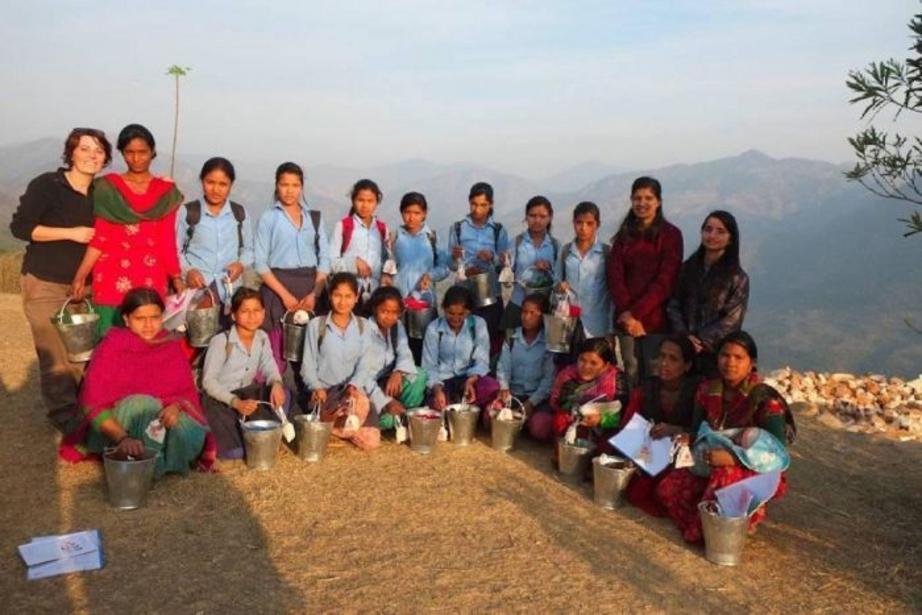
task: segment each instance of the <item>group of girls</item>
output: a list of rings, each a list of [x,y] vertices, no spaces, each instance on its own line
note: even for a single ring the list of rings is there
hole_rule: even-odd
[[[468,194],[469,215],[453,224],[444,243],[428,225],[426,196],[410,191],[400,200],[401,227],[391,230],[376,214],[383,195],[375,182],[363,178],[352,187],[350,208],[328,237],[322,215],[305,204],[303,169],[288,161],[276,170],[274,201],[254,225],[245,208],[229,199],[236,173],[228,159],[212,157],[201,168],[201,199],[185,203],[173,182],[151,175],[149,166],[156,153],[153,136],[141,125],[128,125],[117,140],[128,170],[93,179],[111,158],[111,147],[101,132],[78,128],[66,139],[64,169],[38,177],[29,186],[11,225],[15,235],[29,242],[23,268],[24,307],[36,342],[48,415],[67,435],[61,452],[73,460],[109,444],[129,454],[150,448],[166,452],[159,471],[182,471],[195,459],[204,468],[216,457],[238,458],[244,455],[238,421],[275,412],[314,412],[334,425],[334,434],[365,450],[379,445],[381,431],[395,427],[407,409],[427,405],[439,411],[460,400],[478,404],[488,424],[492,409],[519,399],[527,416],[527,432],[538,441],[553,443],[573,426],[605,453],[608,441],[636,412],[655,422],[654,435],[691,440],[704,419],[714,428],[761,427],[783,440],[783,402],[757,384],[755,343],[741,329],[748,301],[748,278],[739,263],[739,230],[732,214],[715,210],[704,219],[700,246],[684,263],[682,234],[664,218],[660,182],[645,176],[632,183],[629,210],[610,244],[600,239],[601,211],[592,201],[577,204],[572,213],[573,239],[563,244],[550,234],[554,212],[550,200],[537,195],[525,205],[526,230],[512,239],[493,215],[494,189],[487,183],[475,183]],[[653,514],[670,514],[690,541],[701,537],[690,509],[718,488],[753,472],[724,450],[707,451],[704,477],[679,468],[655,478],[638,476],[629,486],[628,499]],[[178,342],[162,329],[163,300],[168,289],[209,288],[228,311],[228,329],[213,338],[204,356],[200,396],[190,394],[191,371]],[[109,332],[100,344],[77,396],[80,375],[48,328],[49,316],[67,297],[84,298],[87,281]],[[520,281],[536,271],[553,279],[554,291],[566,297],[580,319],[569,356],[549,354],[543,320],[551,308],[546,294],[528,292]],[[491,305],[478,308],[464,278],[509,267],[515,289],[505,307],[497,284]],[[439,313],[419,339],[410,338],[401,318],[407,308],[436,304],[436,284],[453,275],[457,282],[443,293]],[[312,314],[299,360],[286,362],[281,317],[303,310]],[[624,402],[621,415],[581,415],[578,408],[592,400]],[[252,267],[262,280],[258,291],[243,286],[243,272]],[[133,363],[135,384],[115,367]],[[149,429],[152,415],[168,434]]]

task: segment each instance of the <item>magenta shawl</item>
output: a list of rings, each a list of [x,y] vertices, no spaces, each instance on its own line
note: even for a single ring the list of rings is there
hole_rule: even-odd
[[[95,349],[82,384],[78,404],[84,415],[83,422],[76,432],[62,441],[61,457],[73,461],[86,457],[79,445],[83,443],[90,428],[99,425],[112,416],[112,408],[121,400],[132,395],[148,395],[159,399],[165,406],[176,402],[186,414],[198,423],[207,427],[207,419],[201,408],[191,369],[178,339],[163,331],[151,342],[147,342],[126,328],[112,327]],[[209,470],[215,458],[216,448],[213,435],[209,431],[199,462],[200,469]]]

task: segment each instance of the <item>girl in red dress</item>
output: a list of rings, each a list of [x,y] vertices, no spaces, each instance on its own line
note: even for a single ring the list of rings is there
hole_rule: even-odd
[[[150,288],[164,298],[169,282],[178,293],[183,287],[175,237],[175,215],[183,197],[171,180],[151,175],[150,166],[156,154],[154,136],[142,125],[130,124],[120,132],[117,143],[128,170],[122,174],[110,173],[94,181],[93,206],[95,218],[95,235],[90,243],[72,284],[72,295],[79,300],[85,295],[85,280],[92,270],[92,293],[100,315],[100,334],[118,322],[118,307],[131,288]]]

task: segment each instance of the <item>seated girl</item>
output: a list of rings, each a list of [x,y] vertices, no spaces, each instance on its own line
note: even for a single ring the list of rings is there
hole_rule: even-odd
[[[370,320],[373,340],[376,346],[374,374],[370,401],[380,416],[380,428],[387,431],[395,426],[396,418],[408,409],[422,406],[426,390],[426,372],[416,368],[409,345],[407,334],[401,319],[403,303],[400,291],[392,286],[383,286],[374,291],[368,303],[368,307],[372,316]]]
[[[615,364],[614,351],[606,338],[590,338],[583,341],[577,349],[577,362],[563,368],[557,376],[551,391],[550,404],[554,414],[554,430],[557,437],[563,437],[572,424],[577,423],[577,438],[591,441],[596,447],[596,453],[612,452],[607,440],[617,431],[617,418],[611,415],[598,415],[581,416],[579,407],[591,401],[602,402],[625,401],[625,389],[623,375]]]
[[[205,356],[202,381],[204,405],[209,424],[216,438],[219,458],[240,459],[244,453],[242,434],[239,427],[239,418],[279,420],[273,408],[286,407],[287,397],[267,333],[261,329],[266,313],[261,293],[243,286],[234,293],[231,302],[231,317],[234,323],[229,330],[212,338]],[[259,402],[269,402],[271,406]]]
[[[499,388],[497,381],[488,375],[490,340],[486,322],[481,317],[472,315],[473,298],[469,290],[462,286],[452,286],[445,294],[442,302],[443,316],[431,322],[427,328],[424,340],[422,366],[428,376],[429,406],[440,411],[450,404],[464,401],[475,404],[483,410],[481,417],[488,415],[487,408],[496,398]]]
[[[695,355],[694,347],[686,336],[671,336],[660,341],[656,363],[657,375],[646,379],[632,390],[628,404],[622,415],[619,428],[624,428],[634,415],[638,414],[654,424],[651,433],[652,439],[673,438],[686,433],[690,428],[697,380],[690,375]],[[656,488],[669,471],[665,470],[657,476],[649,476],[636,471],[626,489],[626,498],[632,504],[655,516],[665,516],[666,511],[655,495]]]
[[[553,416],[548,402],[555,372],[553,356],[547,352],[543,321],[543,316],[548,308],[548,300],[546,296],[537,293],[526,296],[521,302],[520,316],[521,326],[513,331],[509,340],[504,344],[497,369],[497,374],[500,386],[500,400],[505,402],[514,396],[523,402],[527,420],[526,426],[531,436],[542,442],[552,442],[554,438]]]
[[[333,275],[328,284],[331,308],[330,314],[314,318],[308,323],[301,372],[304,381],[311,393],[310,402],[320,406],[320,420],[334,423],[333,434],[354,444],[361,449],[366,450],[376,447],[380,442],[378,412],[370,406],[368,395],[371,391],[375,373],[375,343],[372,336],[372,325],[365,319],[357,316],[352,312],[358,300],[358,280],[353,273],[341,272]]]
[[[155,477],[168,472],[187,473],[192,465],[205,472],[212,467],[216,454],[215,441],[199,403],[192,372],[179,340],[162,329],[163,301],[156,289],[136,288],[127,292],[119,309],[125,327],[112,327],[95,350],[84,379],[78,401],[83,414],[83,421],[78,429],[61,442],[60,456],[75,463],[114,446],[117,454],[141,457],[147,448],[156,452]]]
[[[697,389],[691,433],[693,438],[705,421],[710,429],[703,431],[757,427],[771,435],[770,447],[760,449],[760,461],[764,467],[774,466],[778,469],[787,469],[785,443],[791,440],[786,421],[791,421],[782,397],[771,387],[762,383],[756,371],[757,349],[753,338],[744,331],[736,331],[726,336],[717,348],[718,378],[705,381]],[[702,541],[702,528],[698,510],[698,502],[714,500],[716,490],[758,474],[745,455],[739,456],[736,446],[702,447],[695,444],[695,456],[703,461],[704,468],[674,469],[658,484],[656,494],[688,543]],[[763,506],[750,516],[749,527],[752,532],[766,514]],[[774,497],[782,497],[786,491],[786,474],[782,474],[781,482]],[[763,438],[756,438],[757,442],[766,444]]]

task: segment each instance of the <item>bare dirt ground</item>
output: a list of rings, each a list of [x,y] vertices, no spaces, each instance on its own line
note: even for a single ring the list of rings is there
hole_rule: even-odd
[[[811,419],[801,419],[788,497],[770,506],[768,520],[748,542],[742,567],[724,568],[707,563],[700,548],[685,546],[670,523],[628,508],[608,513],[592,505],[590,486],[571,488],[554,480],[547,449],[526,442],[512,455],[497,454],[483,441],[467,450],[443,443],[427,458],[390,442],[370,454],[339,446],[321,464],[307,465],[285,450],[273,472],[250,472],[240,463],[221,464],[219,474],[170,477],[156,484],[144,509],[121,513],[107,506],[100,465],[61,465],[55,460],[56,435],[44,422],[30,337],[17,296],[0,294],[0,372],[5,391],[0,436],[0,609],[9,613],[126,613],[451,612],[514,611],[561,612],[893,613],[922,612],[922,446],[825,429]],[[100,528],[108,561],[105,569],[28,583],[14,548],[35,535]]]

